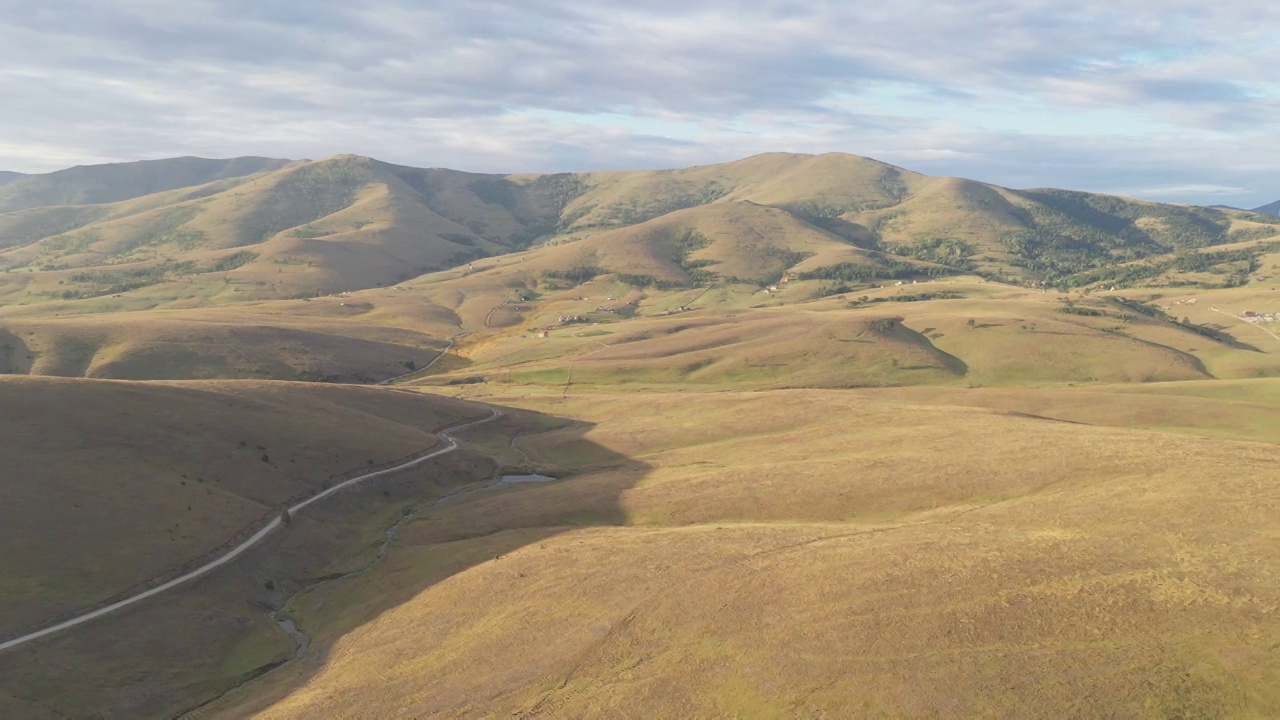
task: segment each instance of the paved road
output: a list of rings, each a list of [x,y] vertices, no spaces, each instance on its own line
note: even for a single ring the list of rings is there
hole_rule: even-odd
[[[164,592],[202,576],[217,568],[230,562],[260,542],[269,534],[281,526],[281,518],[277,515],[255,534],[223,555],[175,579],[112,604],[14,639],[0,643],[0,651],[11,649],[114,612]],[[339,491],[365,481],[407,469],[456,450],[458,445],[452,433],[497,419],[503,413],[492,408],[489,417],[452,426],[435,434],[445,443],[444,447],[397,466],[351,478],[297,504],[288,509],[291,516],[320,500]]]

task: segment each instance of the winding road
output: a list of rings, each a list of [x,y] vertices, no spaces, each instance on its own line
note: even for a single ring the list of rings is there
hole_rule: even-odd
[[[17,638],[0,643],[0,651],[8,650],[117,611],[196,579],[235,559],[260,542],[283,523],[277,514],[263,527],[246,540],[219,557],[179,577],[106,606]],[[339,491],[366,481],[410,468],[458,449],[458,443],[451,434],[471,427],[493,421],[503,415],[498,409],[490,409],[491,414],[487,417],[450,426],[434,433],[446,446],[390,468],[350,478],[288,508],[289,515],[293,516],[310,505]]]
[[[383,386],[394,384],[397,381],[415,375],[423,373],[428,370],[433,366],[443,357],[452,349],[455,343],[455,339],[450,339],[445,347],[440,351],[438,355],[422,368],[417,368],[408,372],[382,381],[376,384]]]

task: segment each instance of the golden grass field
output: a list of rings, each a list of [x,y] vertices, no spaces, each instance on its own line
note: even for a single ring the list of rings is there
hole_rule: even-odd
[[[1244,321],[1246,311],[1280,313],[1272,221],[1248,212],[1181,208],[1063,191],[1015,191],[956,178],[932,178],[856,156],[772,153],[729,164],[660,171],[509,177],[407,168],[349,155],[302,163],[163,168],[150,195],[15,179],[1,196],[0,287],[0,642],[180,573],[328,483],[435,447],[436,429],[501,408],[501,420],[461,432],[462,451],[326,500],[232,564],[165,595],[0,656],[0,718],[114,717],[351,718],[515,715],[525,717],[1280,717],[1280,324]],[[1120,263],[1142,282],[1095,281],[1069,289],[1043,283],[1006,240],[1082,208],[1079,223],[1108,211],[1151,239],[1178,237],[1194,219],[1224,223],[1222,243]],[[804,275],[844,263],[875,268],[903,281]],[[506,471],[550,473],[557,482],[508,486],[495,479]],[[305,653],[271,618],[288,617],[311,638]],[[945,272],[927,245],[970,253]],[[1194,256],[1220,251],[1249,256],[1200,265]],[[113,281],[142,277],[142,286],[106,292]]]
[[[463,419],[486,416],[487,409],[445,398],[360,387],[271,382],[199,382],[153,383],[1,377],[0,451],[5,459],[0,508],[6,551],[0,559],[0,637],[8,639],[144,588],[154,579],[175,576],[258,528],[285,506],[335,481],[416,455],[438,444],[431,431]],[[33,644],[0,654],[0,717],[44,717],[33,708],[54,707],[61,716],[167,717],[291,656],[292,645],[265,613],[313,578],[367,561],[387,527],[406,509],[494,473],[493,460],[463,451],[322,501],[229,566],[179,589]]]
[[[1007,237],[1063,228],[1072,237],[1106,235],[1120,248],[1138,236],[1151,242],[1140,256],[1186,251],[1206,244],[1225,249],[1280,235],[1280,223],[1268,216],[1242,211],[1177,206],[1065,191],[1014,190],[958,178],[929,177],[867,158],[837,153],[818,155],[768,153],[729,163],[670,170],[503,176],[398,166],[348,154],[300,163],[249,158],[201,169],[184,165],[181,159],[89,169],[112,179],[85,185],[58,173],[10,182],[0,194],[0,304],[41,308],[44,315],[120,309],[190,308],[386,287],[474,260],[533,247],[529,269],[566,270],[589,254],[611,271],[650,275],[663,280],[688,280],[670,246],[679,233],[698,232],[711,243],[688,259],[722,276],[768,283],[790,270],[804,272],[845,262],[878,265],[891,261],[928,267],[937,258],[911,250],[942,242],[955,246],[950,260],[990,273],[1028,280],[1040,279]],[[1136,259],[1125,253],[1095,250],[1118,264]],[[1189,243],[1182,236],[1189,226],[1204,235]]]
[[[564,383],[570,375],[580,384],[654,383],[760,387],[843,387],[932,384],[982,386],[1136,382],[1265,377],[1280,374],[1280,339],[1235,317],[1248,310],[1275,310],[1275,294],[1260,285],[1228,289],[1131,290],[1091,294],[1046,292],[962,277],[908,284],[874,283],[831,297],[822,297],[823,281],[793,281],[768,294],[749,284],[666,290],[634,288],[605,275],[582,286],[540,280],[519,254],[478,261],[475,267],[427,276],[402,285],[310,300],[255,302],[215,308],[96,313],[47,318],[16,307],[0,309],[0,369],[18,373],[132,379],[233,378],[377,382],[427,366],[453,340],[457,341],[426,380],[435,383],[477,377],[520,383]],[[1235,345],[1109,303],[1112,296],[1138,299],[1194,323],[1222,331]],[[1067,302],[1098,316],[1067,315]],[[560,317],[587,317],[589,324],[560,324]]]
[[[437,442],[430,430],[479,412],[457,401],[356,387],[246,382],[123,383],[102,381],[0,377],[0,394],[5,410],[0,442],[6,462],[0,522],[11,535],[0,573],[0,633],[6,636],[111,597],[222,546],[283,506],[351,470],[380,465],[427,450]]]
[[[149,604],[0,659],[0,710],[37,718],[41,707],[72,717],[107,705],[154,717],[192,708],[247,680],[242,690],[198,711],[195,716],[364,717],[425,714],[789,715],[811,713],[978,715],[1042,714],[1060,706],[1068,715],[1265,716],[1277,711],[1274,617],[1277,586],[1275,465],[1280,434],[1280,386],[1272,379],[1012,384],[974,389],[955,377],[895,388],[907,349],[951,375],[981,341],[948,343],[948,334],[997,333],[1038,306],[1053,335],[1087,332],[1040,293],[974,284],[971,298],[894,304],[914,311],[886,330],[869,326],[880,306],[846,309],[847,300],[622,320],[609,328],[645,337],[575,355],[574,344],[558,348],[574,378],[502,376],[483,364],[514,361],[500,344],[520,341],[520,326],[493,329],[490,341],[467,337],[424,388],[508,407],[503,423],[468,431],[469,446],[437,481],[392,485],[390,498],[371,487],[163,603]],[[17,433],[4,433],[22,477],[56,484],[9,486],[10,526],[26,521],[32,549],[52,531],[86,563],[74,568],[33,552],[11,568],[6,606],[28,608],[8,633],[122,591],[199,556],[323,478],[402,455],[431,443],[426,431],[471,410],[401,390],[269,382],[145,383],[15,377],[0,382]],[[685,335],[710,347],[735,319],[767,328],[757,339],[783,343],[794,326],[814,384],[836,370],[865,372],[880,359],[881,379],[849,388],[742,391],[753,379],[730,375],[694,383],[669,369],[685,361],[669,340]],[[281,667],[293,646],[265,614],[314,580],[363,566],[399,514],[503,467],[537,468],[562,482],[461,495],[415,515],[378,565],[358,578],[328,582],[298,596],[289,613],[314,640],[306,655]],[[641,352],[649,341],[655,376],[633,380],[591,375],[591,353]],[[1199,336],[1155,323],[1128,330],[1141,337],[1199,344]],[[493,375],[486,383],[446,386],[439,380],[479,369]],[[821,352],[823,339],[869,346],[859,355]],[[46,518],[91,512],[69,532]],[[143,435],[161,413],[171,437]],[[69,692],[74,668],[100,668]],[[318,322],[340,306],[312,302]],[[640,361],[632,355],[599,363],[601,369]],[[392,304],[364,311],[390,317]],[[691,328],[664,335],[675,321]]]
[[[1150,417],[1152,393],[949,391],[934,399],[893,390],[622,394],[506,395],[492,400],[586,423],[521,439],[519,447],[562,482],[458,499],[416,519],[383,565],[357,582],[337,583],[303,597],[297,617],[316,632],[317,651],[209,710],[210,716],[335,717],[498,715],[638,717],[848,715],[872,716],[1265,717],[1280,712],[1277,603],[1280,599],[1275,463],[1280,457],[1275,381],[1254,381],[1270,433],[1236,441],[1229,420],[1179,418],[1176,436]],[[510,451],[504,436],[482,444],[494,453]],[[1213,405],[1188,385],[1176,397]]]

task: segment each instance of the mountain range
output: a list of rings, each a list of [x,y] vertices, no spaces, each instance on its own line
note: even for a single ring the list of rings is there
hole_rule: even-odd
[[[15,173],[0,173],[0,211],[7,212],[54,205],[90,205],[111,203],[169,190],[194,186],[279,168],[288,165],[290,161],[253,157],[243,157],[227,160],[215,160],[192,157],[181,157],[168,159],[104,165],[78,166],[46,174],[26,175]]]
[[[549,273],[581,272],[582,257],[595,257],[587,271],[627,273],[657,282],[693,285],[715,279],[768,285],[789,273],[845,278],[894,278],[905,273],[976,273],[995,280],[1076,285],[1116,280],[1089,274],[1124,263],[1268,237],[1280,231],[1280,219],[1254,212],[1163,204],[1067,190],[1014,190],[960,178],[931,177],[859,156],[770,153],[730,163],[660,171],[501,175],[406,167],[348,154],[310,162],[255,158],[212,160],[186,158],[84,167],[11,179],[0,191],[0,303],[71,300],[128,294],[133,307],[187,307],[236,301],[303,297],[393,284],[489,256],[534,249],[533,261]]]
[[[1068,190],[1024,189],[925,175],[859,156],[770,153],[724,164],[655,171],[501,175],[401,166],[351,154],[315,160],[181,158],[0,178],[0,459],[0,548],[0,610],[0,718],[78,717],[725,716],[969,716],[1274,717],[1280,715],[1274,608],[1278,606],[1275,478],[1280,446],[1280,218],[1246,210],[1171,205]]]
[[[1252,212],[1276,216],[1280,214],[1280,200],[1252,209]]]

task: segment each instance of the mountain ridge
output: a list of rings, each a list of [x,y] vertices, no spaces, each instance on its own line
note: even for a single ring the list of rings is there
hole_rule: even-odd
[[[1280,200],[1278,200],[1253,209],[1252,212],[1276,216],[1280,216]]]
[[[1280,234],[1280,220],[1245,211],[1164,204],[1069,190],[1011,189],[962,178],[928,176],[855,154],[764,153],[728,163],[662,170],[500,175],[398,165],[347,153],[309,162],[248,158],[216,162],[192,158],[71,169],[0,186],[0,202],[34,201],[32,182],[55,186],[45,195],[84,200],[101,197],[81,176],[125,171],[143,179],[113,190],[131,198],[112,203],[29,207],[0,215],[0,305],[123,296],[131,309],[293,298],[390,285],[485,258],[535,249],[543,273],[604,270],[686,287],[722,282],[768,285],[791,273],[840,280],[969,273],[1012,283],[1058,283],[1124,263]],[[577,262],[589,250],[619,259],[604,269]],[[708,250],[671,245],[676,229],[694,244],[720,237]],[[157,182],[174,183],[209,181],[142,195]],[[809,246],[821,234],[822,253]]]
[[[163,159],[94,165],[80,165],[46,174],[22,175],[0,183],[0,213],[55,205],[78,205],[99,204],[123,201],[151,194],[279,168],[293,162],[288,160],[248,156],[225,159],[210,159],[187,156]]]

